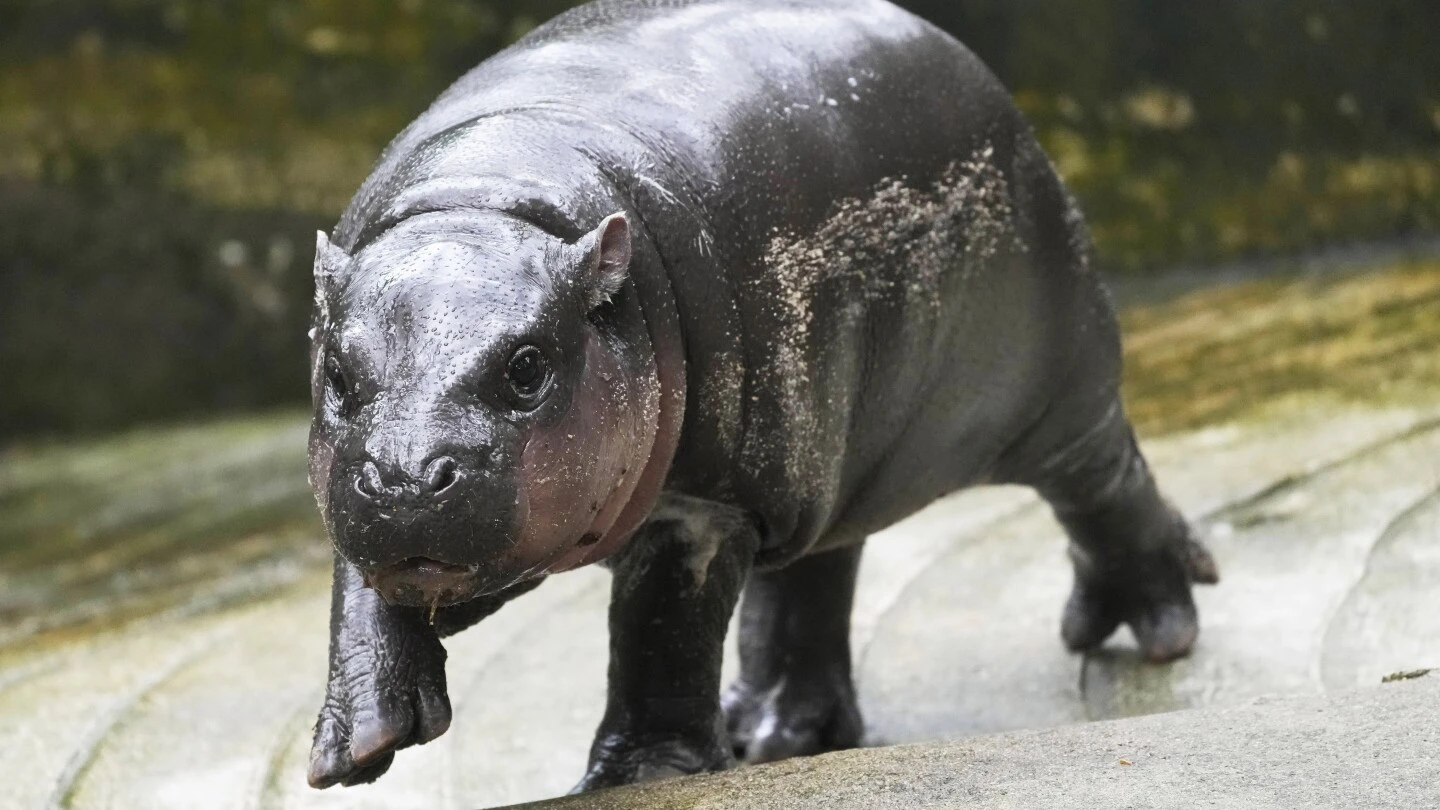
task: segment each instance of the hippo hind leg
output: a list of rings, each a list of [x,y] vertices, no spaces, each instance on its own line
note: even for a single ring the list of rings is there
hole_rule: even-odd
[[[1218,581],[1217,564],[1178,511],[1162,498],[1117,397],[1081,430],[1043,426],[1040,432],[1069,436],[1025,463],[1030,472],[1018,481],[1033,485],[1051,506],[1068,535],[1075,579],[1062,619],[1062,638],[1070,649],[1080,651],[1100,646],[1122,623],[1130,626],[1145,658],[1158,663],[1188,655],[1198,635],[1198,616],[1191,592],[1192,583],[1212,584]],[[1067,424],[1074,425],[1074,411],[1068,411]]]
[[[745,591],[741,611],[739,643],[741,674],[724,696],[723,704],[732,745],[738,758],[754,763],[857,747],[864,732],[852,678],[849,637],[854,588],[863,545],[857,543],[805,557],[778,571],[751,574]]]

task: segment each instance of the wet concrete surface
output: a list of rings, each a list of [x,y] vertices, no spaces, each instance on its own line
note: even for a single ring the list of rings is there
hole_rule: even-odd
[[[1233,708],[1180,712],[1057,728],[843,752],[694,778],[641,785],[523,806],[527,810],[625,810],[648,809],[725,810],[791,810],[1008,809],[1045,806],[1051,809],[1239,807],[1256,810],[1287,810],[1308,807],[1410,810],[1436,806],[1436,726],[1440,724],[1440,675],[1315,698],[1268,698]]]
[[[639,808],[684,808],[688,810],[892,810],[915,808],[1075,808],[1244,808],[1254,810],[1309,808],[1409,810],[1436,807],[1436,746],[1440,744],[1440,676],[1428,676],[1323,697],[1259,699],[1242,706],[1064,726],[1055,729],[850,751],[688,779],[642,785],[523,806],[527,810],[635,810]]]
[[[1170,666],[1142,665],[1123,634],[1096,655],[1069,656],[1058,641],[1058,616],[1070,580],[1059,527],[1026,490],[995,488],[959,493],[870,540],[854,617],[857,677],[872,744],[958,738],[1184,709],[1246,705],[1261,696],[1344,694],[1396,670],[1440,665],[1440,354],[1440,265],[1411,264],[1362,275],[1249,282],[1128,309],[1130,400],[1164,489],[1205,530],[1222,567],[1223,583],[1198,594],[1203,630],[1195,656]],[[475,808],[558,796],[577,779],[602,707],[608,574],[588,569],[556,578],[448,644],[455,721],[446,737],[402,755],[378,785],[316,792],[303,784],[310,728],[323,691],[328,566],[304,480],[304,416],[282,414],[131,434],[98,442],[12,448],[0,457],[0,774],[0,808]],[[955,797],[1031,767],[1007,743],[973,742],[991,752],[989,764],[941,756],[934,767],[958,768]],[[1061,730],[1054,751],[1090,749]],[[1440,785],[1434,735],[1427,755]]]

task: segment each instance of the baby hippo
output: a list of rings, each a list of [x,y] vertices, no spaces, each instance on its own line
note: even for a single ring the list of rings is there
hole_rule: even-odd
[[[1152,661],[1186,655],[1198,634],[1191,584],[1216,580],[1213,560],[1158,492],[1119,401],[1120,347],[1114,310],[1092,267],[1083,221],[1001,84],[969,51],[941,31],[881,0],[600,0],[554,19],[463,77],[392,142],[331,235],[318,240],[312,362],[311,484],[336,552],[328,691],[316,730],[309,777],[315,787],[372,782],[399,749],[436,739],[451,723],[442,637],[469,627],[551,575],[598,562],[613,572],[608,703],[579,790],[850,747],[862,739],[847,638],[863,539],[952,491],[987,482],[1034,486],[1069,533],[1076,578],[1060,631],[1070,649],[1091,649],[1127,623]],[[741,593],[741,676],[721,699],[722,640]]]

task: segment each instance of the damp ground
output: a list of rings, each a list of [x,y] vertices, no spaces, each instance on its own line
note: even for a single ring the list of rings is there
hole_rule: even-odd
[[[1007,779],[1006,763],[1062,761],[1031,780],[1061,785],[1083,767],[1133,767],[1160,779],[1195,728],[1261,729],[1311,740],[1400,712],[1378,685],[1385,675],[1440,662],[1440,262],[1396,259],[1381,267],[1269,276],[1155,295],[1126,295],[1127,401],[1164,489],[1207,534],[1222,568],[1222,584],[1198,591],[1203,631],[1194,656],[1169,666],[1145,665],[1123,633],[1095,655],[1069,656],[1058,641],[1058,614],[1070,582],[1060,530],[1044,508],[1024,489],[981,489],[950,497],[870,540],[855,612],[856,675],[873,746],[950,739],[944,745],[847,754],[830,766],[869,779],[946,768],[985,776],[948,783],[955,797]],[[127,433],[102,440],[13,447],[0,456],[0,774],[0,807],[472,808],[554,797],[577,780],[602,709],[608,576],[596,569],[559,576],[449,644],[454,725],[440,741],[404,753],[377,786],[316,792],[303,784],[309,732],[324,681],[328,556],[304,478],[304,413],[280,413]],[[815,791],[813,764],[795,763],[775,790]],[[1129,721],[1132,725],[1075,725],[1184,709],[1224,710]],[[654,806],[711,806],[682,791],[654,798]],[[1416,742],[1434,769],[1434,734]],[[1355,709],[1326,709],[1334,695]],[[1339,711],[1330,726],[1312,716]]]

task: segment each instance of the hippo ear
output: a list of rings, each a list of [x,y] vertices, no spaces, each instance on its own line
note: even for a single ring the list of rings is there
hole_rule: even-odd
[[[335,276],[339,269],[349,258],[342,249],[332,244],[326,234],[322,231],[317,231],[314,270],[317,289],[324,287],[328,289],[333,283]]]
[[[329,322],[329,300],[335,286],[338,270],[349,258],[343,250],[331,243],[324,231],[317,231],[314,269],[315,285],[315,299],[317,326],[322,326]]]
[[[604,219],[596,229],[581,239],[578,245],[583,255],[580,272],[580,279],[585,292],[587,309],[592,310],[609,301],[622,287],[627,277],[632,254],[630,227],[625,213],[614,213]]]

